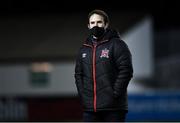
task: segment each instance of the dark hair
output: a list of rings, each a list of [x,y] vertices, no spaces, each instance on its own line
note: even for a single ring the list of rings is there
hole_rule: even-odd
[[[88,22],[89,24],[89,19],[93,14],[97,14],[103,17],[104,19],[105,24],[109,23],[109,18],[107,14],[103,11],[98,9],[96,9],[92,11],[88,14]]]

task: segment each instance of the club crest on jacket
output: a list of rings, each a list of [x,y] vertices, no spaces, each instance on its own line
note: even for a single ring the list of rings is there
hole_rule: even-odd
[[[109,58],[109,51],[106,47],[105,49],[101,51],[100,59],[101,58],[105,57],[103,58]]]

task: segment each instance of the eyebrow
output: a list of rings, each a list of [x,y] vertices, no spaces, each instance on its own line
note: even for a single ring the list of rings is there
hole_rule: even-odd
[[[95,22],[95,21],[92,21],[89,23],[94,24]],[[100,20],[98,21],[97,22],[98,23],[102,23],[102,21]]]

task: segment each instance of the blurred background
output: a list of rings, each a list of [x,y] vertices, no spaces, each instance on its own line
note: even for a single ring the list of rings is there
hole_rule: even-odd
[[[58,2],[53,1],[23,0],[8,0],[0,2],[0,121],[82,121],[82,111],[75,84],[74,75],[75,59],[79,48],[85,40],[88,33],[87,24],[87,16],[90,11],[94,9],[102,9],[109,15],[111,27],[117,29],[120,33],[122,38],[128,45],[131,51],[132,55],[134,71],[134,76],[128,87],[129,110],[126,121],[180,121],[180,75],[179,77],[180,69],[180,20],[179,7],[177,1],[158,1],[158,3],[153,1],[117,1],[113,0],[109,1],[98,0],[70,1],[66,1],[62,0]]]

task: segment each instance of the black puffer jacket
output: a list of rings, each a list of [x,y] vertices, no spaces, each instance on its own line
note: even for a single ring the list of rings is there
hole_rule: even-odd
[[[76,84],[78,91],[79,95],[82,100],[83,107],[85,111],[89,111],[112,110],[127,110],[127,87],[132,76],[133,72],[131,54],[125,42],[121,40],[119,36],[117,31],[109,29],[107,29],[106,33],[102,39],[98,41],[98,43],[93,45],[91,36],[88,37],[87,40],[80,49],[77,57],[75,71],[75,76]]]

